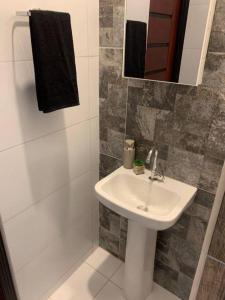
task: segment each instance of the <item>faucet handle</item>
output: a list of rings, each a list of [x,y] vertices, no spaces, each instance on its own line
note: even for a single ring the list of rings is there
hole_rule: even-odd
[[[153,169],[152,167],[153,172],[156,172],[157,168],[157,162],[158,154],[158,150],[155,150],[154,162],[153,163]]]
[[[145,162],[146,164],[150,164],[153,151],[153,147],[152,150],[151,148],[148,154]]]

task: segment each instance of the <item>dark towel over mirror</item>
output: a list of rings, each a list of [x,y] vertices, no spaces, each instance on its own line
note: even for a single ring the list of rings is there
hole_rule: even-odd
[[[143,22],[135,21],[128,20],[126,26],[126,36],[125,59],[125,70],[124,74],[126,77],[143,78],[144,78],[145,68],[146,43],[147,25],[147,24]]]
[[[59,109],[79,105],[79,99],[74,51],[70,15],[67,13],[37,10],[31,10],[30,23],[30,27],[32,47],[34,64],[37,96],[39,110],[48,113]]]

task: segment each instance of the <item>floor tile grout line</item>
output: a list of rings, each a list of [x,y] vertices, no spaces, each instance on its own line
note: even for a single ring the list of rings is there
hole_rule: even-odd
[[[97,297],[103,290],[110,281],[108,278],[107,281],[105,283],[97,293],[93,298],[93,300],[97,298]],[[97,272],[97,271],[96,270],[96,272]]]
[[[110,281],[111,283],[121,290],[123,290],[123,288],[122,288],[117,284],[111,280]]]
[[[62,285],[68,280],[70,276],[72,276],[73,273],[75,273],[80,266],[83,265],[86,259],[83,258],[87,255],[88,255],[88,253],[92,250],[88,249],[90,250],[86,250],[85,252],[78,260],[74,261],[74,262],[71,267],[60,276],[57,280],[58,283],[62,278],[65,278],[63,277],[67,275],[66,274],[70,273],[70,272],[75,266],[79,265],[79,267],[75,269],[67,279],[62,282],[64,283],[60,284],[60,285],[53,293],[52,295],[51,293],[50,300],[55,300],[53,296],[54,292],[60,288],[61,288]],[[49,290],[45,292],[41,297],[44,297],[42,296],[46,295],[46,292],[49,292]],[[79,263],[80,261],[80,265]]]
[[[124,262],[120,261],[120,265],[119,265],[117,269],[116,267],[116,269],[110,277],[109,279],[111,280],[114,275],[118,272],[123,263]]]
[[[28,59],[23,59],[7,60],[0,60],[0,64],[15,63],[33,62],[33,59],[31,58],[26,58]],[[80,55],[75,55],[75,59],[83,58],[87,58],[91,57],[89,58],[95,57],[99,57],[99,52],[98,54],[94,54]]]
[[[110,280],[116,273],[119,269],[122,264],[122,261],[119,266],[120,267],[115,268],[117,269],[112,273],[113,274],[109,276],[109,277],[104,274],[100,271],[99,272],[98,268],[96,268],[86,261],[85,262],[85,263],[99,274],[106,278],[108,280]]]

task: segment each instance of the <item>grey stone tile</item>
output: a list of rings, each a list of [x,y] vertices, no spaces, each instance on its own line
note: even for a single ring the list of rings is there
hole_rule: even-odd
[[[208,53],[205,66],[203,80],[203,84],[209,87],[212,87],[219,88],[223,89],[225,85],[225,53],[214,53],[210,52],[212,53]]]
[[[207,226],[207,223],[201,218],[195,217],[191,217],[190,220],[188,229],[187,240],[197,251],[198,249],[199,256],[201,251],[201,250],[205,235]],[[208,217],[209,219],[209,215],[208,213]],[[208,220],[207,221],[208,223]]]
[[[111,5],[107,5],[103,6],[100,6],[99,10],[100,18],[99,20],[100,28],[108,28],[113,27],[113,6]]]
[[[100,222],[100,226],[109,231],[114,235],[120,238],[120,216],[116,213],[108,208],[101,204],[100,204],[99,208]]]
[[[148,108],[141,106],[138,105],[135,117],[136,117],[136,122],[142,138],[143,138],[146,140],[152,141],[154,138],[155,127],[156,117],[157,111],[154,109]]]
[[[191,217],[190,216],[186,214],[182,214],[182,215],[176,223],[176,224],[169,229],[168,230],[170,233],[175,235],[181,238],[186,239],[188,234],[189,226],[191,221]]]
[[[172,136],[173,124],[174,116],[172,112],[164,110],[157,110],[156,115],[155,125],[154,142],[156,143],[160,143],[170,145],[172,144]]]
[[[143,89],[145,84],[145,80],[144,80],[129,78],[128,81],[128,85],[129,87],[133,87],[142,88]]]
[[[123,86],[119,85],[109,84],[108,87],[108,96],[107,100],[108,106],[108,114],[114,116],[118,116],[125,119],[124,120],[125,122],[126,112],[127,88],[122,85]]]
[[[129,103],[128,102],[127,109],[127,114],[130,118],[127,118],[127,124],[126,131],[127,135],[132,136],[137,140],[140,139],[138,140],[144,139],[149,141],[153,141],[154,137],[155,124],[156,118],[156,113],[157,111],[153,108],[146,107],[142,106],[139,105],[135,106]]]
[[[193,282],[193,279],[192,279],[186,275],[180,272],[178,276],[178,287],[176,295],[181,299],[184,300],[188,300],[190,295],[191,290]]]
[[[169,151],[168,158],[166,174],[167,176],[180,180],[184,182],[192,185],[197,186],[197,185],[199,181],[201,170],[203,164],[204,156],[199,154],[197,154],[190,152],[184,151],[174,147],[169,147]]]
[[[99,36],[100,42],[99,40],[100,44],[100,47],[112,47],[113,45],[113,28],[100,28]]]
[[[161,251],[158,247],[158,242],[157,245],[155,257],[155,261],[160,262],[160,264],[164,265],[165,266],[169,267],[173,269],[171,265],[171,260],[170,262],[169,257],[165,251]],[[175,271],[178,271],[177,267]]]
[[[111,67],[109,66],[117,67],[117,69],[121,71],[122,74],[122,67],[123,55],[123,51],[122,49],[104,48],[100,48],[100,68],[102,65],[105,66]]]
[[[209,45],[209,51],[212,52],[225,52],[225,30],[224,32],[216,31],[212,31],[211,33]]]
[[[204,206],[210,209],[212,208],[215,196],[215,195],[206,191],[199,189],[198,190],[195,197],[194,202],[194,203],[199,204],[202,206]]]
[[[186,209],[185,214],[191,217],[189,223],[189,224],[191,223],[191,219],[196,218],[200,220],[202,222],[206,224],[208,223],[210,216],[211,212],[211,208],[204,206],[201,205],[195,202],[194,202]],[[188,231],[188,228],[187,229]]]
[[[102,98],[100,98],[100,136],[101,140],[107,141],[108,137],[108,129],[115,130],[113,131],[118,132],[124,135],[125,129],[126,106],[120,113],[121,114],[116,114],[116,110],[119,109],[118,106],[113,107],[113,98],[110,98],[110,100]],[[115,104],[119,105],[119,101],[124,101],[121,97],[121,100],[117,99],[117,101],[115,101]],[[112,95],[111,91],[109,95]]]
[[[128,221],[125,217],[121,217],[120,220],[120,238],[126,240],[127,236],[128,225]]]
[[[99,6],[101,7],[102,6],[109,5],[113,5],[114,0],[99,0]]]
[[[100,140],[100,153],[114,157],[122,160],[123,158],[124,139],[124,134],[113,130],[111,129],[107,129],[107,141]]]
[[[177,290],[178,277],[179,273],[176,271],[167,266],[156,260],[155,262],[154,281],[166,289],[170,291],[175,294],[176,294]]]
[[[126,240],[124,239],[120,239],[119,246],[119,258],[124,261],[125,261],[126,251]]]
[[[169,261],[173,261],[174,267],[177,263],[178,270],[191,278],[195,278],[194,277],[200,254],[199,249],[196,249],[194,244],[192,244],[187,240],[182,239],[174,235],[171,238],[170,242]]]
[[[175,106],[174,117],[174,130],[182,133],[180,134],[188,133],[192,135],[192,139],[194,143],[194,136],[199,137],[201,137],[200,146],[196,142],[193,146],[193,151],[195,148],[198,150],[207,138],[210,129],[211,123],[217,112],[218,98],[221,97],[218,92],[210,88],[201,86],[197,89],[193,90],[193,89],[189,90],[189,94],[183,94],[177,93]]]
[[[176,86],[174,85],[168,85],[168,84],[144,81],[140,80],[141,84],[139,87],[137,83],[136,86],[131,85],[129,86],[128,97],[128,102],[132,103],[136,103],[136,105],[141,105],[146,107],[150,107],[164,110],[168,110],[173,111],[174,107],[175,100],[176,94]],[[142,88],[142,86],[144,82],[144,88]]]
[[[124,7],[115,5],[113,9],[113,41],[114,47],[123,47],[124,31]]]
[[[218,0],[216,4],[216,8],[214,17],[213,22],[212,30],[215,31],[224,31],[225,33],[225,4],[223,0]]]
[[[108,214],[109,216],[110,212],[108,208],[106,207],[101,203],[99,203],[99,214],[100,226],[108,230],[110,229],[110,224]]]
[[[122,161],[102,154],[100,156],[100,173],[101,177],[107,176],[108,175],[114,171],[122,165]]]
[[[102,227],[100,227],[99,240],[100,238],[99,243],[100,247],[101,247],[116,256],[119,257],[119,238],[115,236],[109,231],[105,229]]]
[[[207,152],[213,157],[216,157],[223,160],[225,159],[225,142],[224,144],[225,136],[225,103],[223,99],[219,104],[219,111],[214,120],[211,127],[206,147]]]
[[[120,70],[115,66],[109,66],[101,65],[100,68],[100,97],[103,98],[107,98],[108,96],[108,85],[111,84],[117,84],[120,86],[124,86],[125,89],[126,85],[126,79],[122,79]]]
[[[125,7],[125,0],[112,0],[114,5],[117,6],[121,6]]]
[[[199,182],[199,187],[211,193],[216,193],[217,188],[218,184],[221,174],[223,166],[223,160],[218,160],[218,159],[207,156],[205,156],[204,161],[203,167],[201,171],[201,174]]]
[[[161,252],[168,253],[170,245],[170,242],[171,232],[167,230],[163,231],[159,231],[157,237],[157,249],[161,251]],[[157,257],[157,253],[156,251],[156,255]]]
[[[154,82],[154,95],[152,101],[152,107],[154,107],[160,109],[173,111],[174,109],[175,99],[177,90],[177,86],[173,84]],[[150,83],[146,83],[147,86]]]
[[[171,130],[172,140],[172,145],[177,148],[191,152],[199,154],[204,154],[205,152],[205,142],[206,136],[198,136],[198,135],[183,131],[174,129],[175,130]]]

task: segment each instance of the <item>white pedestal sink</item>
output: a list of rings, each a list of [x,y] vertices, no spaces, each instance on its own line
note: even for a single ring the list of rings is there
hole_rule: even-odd
[[[145,174],[137,176],[130,170],[121,167],[97,183],[95,188],[98,199],[106,206],[128,219],[128,235],[125,264],[124,295],[127,300],[146,300],[152,290],[156,241],[158,230],[164,230],[174,225],[184,211],[191,203],[197,190],[196,188],[173,179],[166,177],[164,182],[153,182],[149,180],[150,172],[146,170]]]

